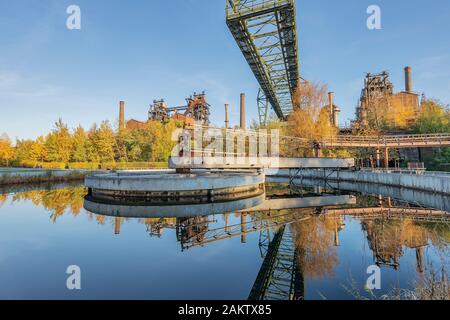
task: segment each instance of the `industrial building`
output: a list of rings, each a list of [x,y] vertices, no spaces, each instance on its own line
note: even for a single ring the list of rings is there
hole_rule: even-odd
[[[195,93],[186,99],[186,104],[187,105],[169,108],[163,99],[159,100],[154,100],[148,111],[148,117],[146,121],[141,121],[133,119],[126,121],[125,118],[125,110],[124,101],[120,101],[119,120],[119,128],[122,129],[126,128],[132,130],[141,129],[145,129],[149,121],[159,121],[163,122],[172,119],[180,121],[189,124],[193,124],[197,121],[206,126],[210,124],[210,106],[206,100],[206,95],[204,92],[200,94]]]
[[[419,113],[420,109],[419,95],[413,91],[411,71],[411,67],[405,67],[405,90],[394,94],[394,86],[389,78],[389,73],[386,71],[376,74],[367,73],[357,109],[357,118],[356,123],[361,128],[373,127],[374,123],[379,118],[388,116],[391,113],[399,112],[398,108],[408,111],[408,116],[406,122],[408,126],[414,123]]]

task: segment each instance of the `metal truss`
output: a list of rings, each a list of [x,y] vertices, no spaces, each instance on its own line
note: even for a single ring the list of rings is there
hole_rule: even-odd
[[[266,127],[267,125],[269,101],[268,100],[262,89],[259,89],[258,94],[257,101],[259,118],[260,124],[262,127]]]
[[[194,247],[205,246],[209,244],[228,239],[259,231],[264,231],[294,223],[295,222],[303,221],[311,218],[311,215],[306,215],[302,212],[297,210],[291,210],[290,212],[281,214],[264,213],[248,215],[251,219],[243,224],[242,223],[223,227],[215,229],[204,229],[201,235],[200,242],[198,237],[186,237],[182,239],[179,236],[183,251]]]
[[[249,296],[249,300],[298,300],[304,298],[304,280],[298,267],[296,251],[291,231],[287,226],[282,226],[275,235],[273,239],[270,243],[262,265]]]
[[[299,80],[298,46],[297,41],[295,7],[295,0],[227,0],[227,24],[231,32],[267,98],[278,117],[284,121],[293,109],[292,96]]]

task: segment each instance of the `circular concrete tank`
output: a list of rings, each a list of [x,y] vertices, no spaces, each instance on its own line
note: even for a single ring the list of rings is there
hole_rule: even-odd
[[[262,195],[246,199],[217,203],[193,204],[188,205],[184,204],[164,205],[131,205],[113,204],[101,203],[86,199],[84,202],[84,207],[87,211],[104,216],[108,216],[126,218],[160,218],[173,217],[180,218],[204,216],[242,211],[259,205],[263,203],[265,199],[265,194]]]
[[[90,201],[112,204],[137,205],[141,204],[145,205],[152,204],[156,205],[167,204],[194,204],[224,202],[250,198],[264,194],[265,173],[253,172],[196,172],[185,174],[181,174],[170,171],[151,171],[149,172],[119,172],[90,176],[85,179],[85,185],[90,190],[86,199]]]

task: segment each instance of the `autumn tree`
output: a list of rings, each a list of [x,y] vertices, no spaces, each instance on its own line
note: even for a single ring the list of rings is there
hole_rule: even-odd
[[[330,123],[331,116],[329,110],[327,98],[327,87],[318,83],[306,82],[301,82],[298,86],[294,94],[294,110],[288,118],[288,134],[292,136],[304,139],[311,145],[315,141],[319,141],[325,138],[331,137],[337,134],[337,129]],[[292,150],[294,155],[299,153],[303,156],[307,156],[311,154],[311,148],[300,145],[298,145],[296,150]]]
[[[3,164],[7,166],[8,167],[10,163],[10,162],[14,156],[14,151],[11,140],[10,139],[6,134],[2,134],[0,137],[0,165]]]
[[[40,136],[32,143],[29,156],[29,160],[40,162],[44,162],[47,158],[47,150],[46,145],[45,138],[41,136]]]
[[[15,153],[14,162],[18,164],[19,166],[24,161],[30,161],[32,157],[31,156],[31,152],[34,142],[33,140],[17,140],[16,143]]]
[[[72,138],[69,130],[66,124],[63,123],[62,119],[59,119],[55,124],[55,129],[46,137],[47,158],[49,161],[58,162],[68,162],[70,159],[72,148]]]
[[[75,129],[72,140],[73,142],[71,153],[71,161],[76,162],[84,162],[88,160],[87,154],[88,142],[87,134],[84,129],[80,126],[79,126]]]
[[[92,139],[93,145],[98,155],[98,159],[102,162],[110,162],[115,160],[114,148],[115,144],[115,140],[114,133],[108,121],[103,121],[99,127],[94,131]]]
[[[414,131],[419,134],[442,133],[450,133],[450,112],[449,107],[444,105],[440,102],[436,100],[430,99],[425,99],[422,103],[419,116],[414,126]]]
[[[450,112],[449,107],[436,100],[427,99],[422,102],[419,116],[413,128],[413,132],[420,134],[447,133],[450,133]],[[450,170],[449,164],[450,162],[450,148],[442,148],[434,149],[433,155],[425,160],[427,168],[431,170]]]

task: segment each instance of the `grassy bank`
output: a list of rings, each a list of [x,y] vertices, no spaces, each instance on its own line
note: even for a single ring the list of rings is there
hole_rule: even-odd
[[[28,170],[24,171],[0,171],[0,185],[34,184],[45,183],[51,182],[56,183],[66,182],[73,181],[82,181],[90,172],[73,171],[68,171],[38,170],[33,170],[29,171]]]
[[[65,169],[82,170],[115,170],[138,169],[163,169],[167,168],[167,162],[109,162],[105,163],[95,162],[78,162],[74,163],[52,162],[21,161],[20,163],[14,163],[14,166],[18,168],[32,168],[53,169],[57,169],[61,170]]]
[[[134,169],[138,170],[153,169],[167,169],[167,163],[80,163],[33,163],[24,163],[21,167],[11,168],[0,168],[0,185],[34,184],[45,183],[57,183],[73,181],[82,181],[88,175],[98,171],[109,170],[130,170]]]

